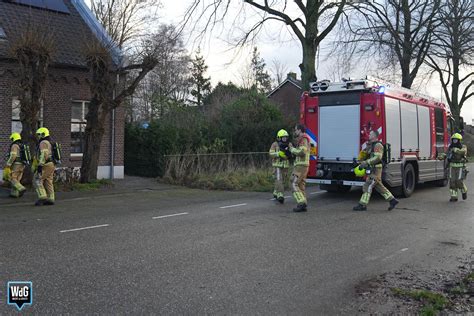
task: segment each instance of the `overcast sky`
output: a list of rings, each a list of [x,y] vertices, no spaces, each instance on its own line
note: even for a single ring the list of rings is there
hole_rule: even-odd
[[[199,45],[209,67],[208,72],[214,85],[219,81],[226,82],[230,81],[239,82],[241,70],[250,58],[252,45],[238,50],[228,43],[240,34],[239,30],[246,29],[246,26],[250,26],[250,22],[256,18],[258,13],[249,8],[244,13],[244,18],[234,20],[234,16],[238,16],[237,11],[241,6],[241,1],[235,1],[235,6],[230,8],[230,17],[223,27],[218,27],[204,40],[199,43],[195,41],[193,36],[186,36],[188,50],[193,51]],[[298,41],[293,40],[290,33],[277,21],[264,28],[258,39],[254,42],[269,67],[273,60],[277,60],[287,66],[289,71],[297,73],[299,79],[300,73],[298,66],[301,61],[301,49]],[[164,23],[179,23],[182,19],[185,10],[193,0],[162,0],[163,5],[161,17]],[[329,43],[323,49],[319,56],[319,63],[317,67],[317,74],[319,79],[329,78],[333,80],[335,76],[333,72],[333,62],[326,59],[330,51]],[[444,99],[438,77],[434,75],[433,79],[420,85],[419,92],[427,94],[438,99]],[[346,77],[361,78],[367,75],[376,75],[376,70],[368,68],[361,60],[361,65],[352,69],[351,73],[345,74]],[[462,114],[467,122],[474,120],[474,98],[471,98],[463,108]]]
[[[242,6],[241,1],[233,1],[233,5],[229,10],[228,18],[223,26],[216,27],[212,32],[208,32],[204,40],[196,41],[196,34],[187,29],[185,37],[186,41],[186,46],[189,52],[194,52],[199,46],[208,66],[208,73],[214,86],[220,81],[225,82],[232,81],[238,83],[241,77],[242,70],[250,60],[252,47],[257,46],[261,56],[270,68],[271,64],[275,60],[285,65],[289,71],[295,72],[300,79],[300,72],[298,66],[301,62],[301,49],[298,41],[294,40],[290,32],[279,22],[268,23],[261,32],[259,37],[251,45],[235,50],[234,40],[255,21],[260,13],[254,10],[247,5]],[[162,7],[160,11],[161,22],[165,23],[178,24],[182,21],[185,11],[193,0],[162,0]],[[327,59],[330,52],[330,38],[323,46],[318,59],[317,71],[318,79],[340,79],[334,72],[334,62]],[[360,59],[349,73],[345,73],[343,77],[363,78],[367,75],[377,75],[377,70],[373,69]],[[418,87],[419,92],[427,94],[438,99],[443,97],[438,77],[434,77],[431,81],[425,82]],[[467,122],[474,120],[474,98],[471,98],[463,108],[462,114]],[[246,11],[238,13],[242,7]]]

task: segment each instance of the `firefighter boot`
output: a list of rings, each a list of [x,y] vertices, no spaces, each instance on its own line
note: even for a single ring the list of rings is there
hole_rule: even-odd
[[[463,184],[463,188],[461,190],[462,195],[462,199],[465,200],[467,199],[467,188],[465,184]]]
[[[284,204],[284,197],[283,196],[279,196],[277,199],[277,200],[280,204]]]
[[[450,191],[451,197],[449,201],[452,202],[457,202],[458,200],[458,190],[456,189],[450,189]]]
[[[299,203],[293,210],[295,212],[306,212],[307,210],[307,205],[303,203]]]
[[[389,201],[389,205],[388,210],[390,211],[394,209],[399,202],[397,199],[394,198]]]
[[[366,211],[367,209],[368,208],[364,205],[359,203],[358,205],[353,208],[353,211]]]

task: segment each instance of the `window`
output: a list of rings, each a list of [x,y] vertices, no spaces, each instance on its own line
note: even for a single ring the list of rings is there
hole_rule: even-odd
[[[71,154],[79,156],[84,152],[85,140],[84,138],[86,125],[87,124],[86,117],[88,110],[89,101],[73,101],[71,111]]]
[[[20,119],[20,102],[18,98],[14,97],[12,100],[12,126],[11,128],[12,132],[16,132],[21,133],[22,129],[22,125]],[[37,125],[37,129],[38,128],[42,126],[43,116],[43,102],[42,102],[40,111],[38,115],[39,120]]]
[[[443,110],[439,109],[435,109],[435,119],[436,139],[436,145],[438,152],[443,152],[444,150],[444,135],[445,131],[444,120],[444,115]]]
[[[11,126],[12,133],[15,132],[21,133],[22,129],[22,125],[20,121],[20,103],[18,99],[17,98],[13,98],[12,103],[12,128]]]

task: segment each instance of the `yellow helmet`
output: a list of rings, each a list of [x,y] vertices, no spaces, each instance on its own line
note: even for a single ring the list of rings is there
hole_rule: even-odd
[[[355,168],[354,169],[354,173],[357,177],[361,177],[365,176],[366,172],[366,170],[364,169],[362,169],[361,170],[360,165]]]
[[[463,137],[462,136],[460,133],[456,133],[452,135],[451,138],[452,139],[459,139],[457,140],[461,141]]]
[[[47,128],[43,127],[39,128],[36,132],[36,135],[41,138],[44,138],[50,136],[49,130]]]
[[[14,142],[21,140],[21,135],[19,133],[15,132],[11,134],[10,139],[13,143]]]
[[[283,129],[282,129],[280,130],[279,130],[277,134],[277,138],[279,138],[279,139],[283,137],[289,137],[289,135],[287,131]]]

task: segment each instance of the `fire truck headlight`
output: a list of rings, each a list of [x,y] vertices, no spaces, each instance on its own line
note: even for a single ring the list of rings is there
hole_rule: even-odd
[[[314,82],[310,83],[310,88],[311,92],[317,92],[319,89],[319,83],[317,82]]]
[[[320,169],[324,166],[320,163],[318,163],[316,167],[318,168],[316,169]]]
[[[323,81],[319,84],[319,88],[323,91],[326,91],[327,90],[329,86],[329,82],[327,81]]]
[[[320,170],[319,169],[316,173],[316,177],[324,177],[324,171]]]

